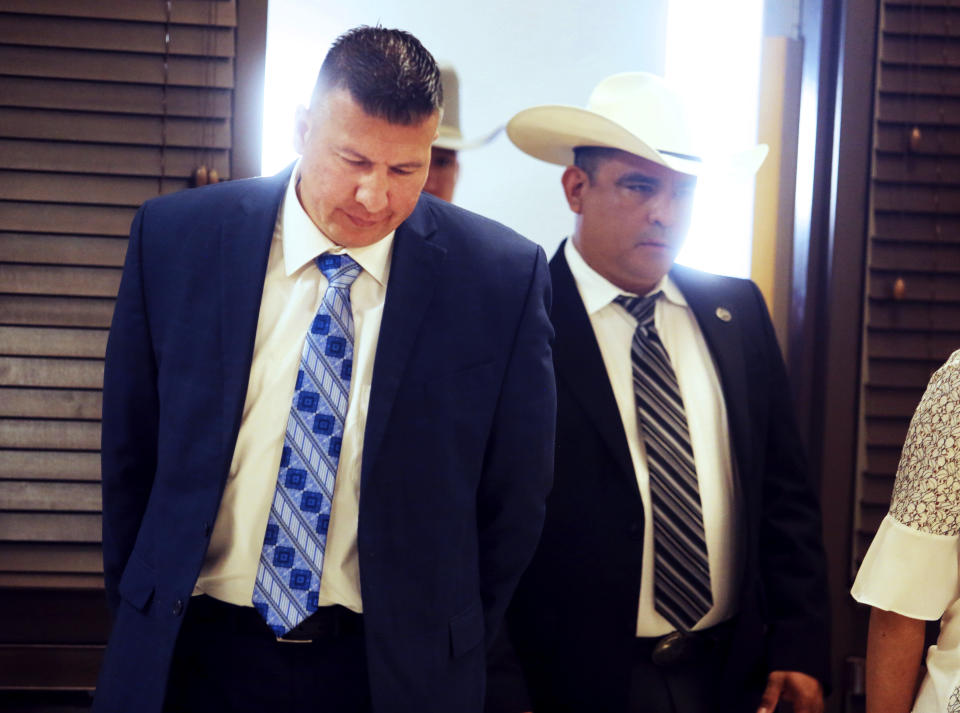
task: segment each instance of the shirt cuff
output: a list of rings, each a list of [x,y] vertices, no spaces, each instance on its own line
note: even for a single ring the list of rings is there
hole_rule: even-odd
[[[936,535],[915,530],[899,522],[892,515],[887,514],[866,554],[851,591],[852,596],[859,602],[919,620],[937,620],[958,596],[958,536]]]

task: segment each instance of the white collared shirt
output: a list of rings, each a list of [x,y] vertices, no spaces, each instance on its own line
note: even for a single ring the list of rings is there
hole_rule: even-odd
[[[305,334],[318,309],[328,284],[313,259],[324,252],[348,253],[363,269],[351,288],[351,306],[355,324],[354,359],[349,401],[329,525],[319,596],[319,605],[340,604],[356,612],[362,611],[357,550],[357,532],[362,451],[374,361],[384,305],[394,233],[367,247],[344,249],[325,236],[303,210],[295,191],[298,163],[285,194],[271,243],[242,420],[226,485],[205,561],[193,593],[203,593],[233,604],[250,606],[269,510],[277,482],[280,458]]]
[[[683,295],[667,275],[649,294],[662,289],[664,296],[656,302],[655,326],[674,367],[685,408],[698,477],[714,604],[695,629],[713,626],[731,617],[736,611],[739,564],[738,512],[725,404],[714,362],[696,320]],[[566,241],[564,253],[594,331],[623,424],[644,510],[643,562],[636,635],[645,637],[662,636],[675,628],[655,611],[653,600],[653,517],[644,444],[639,431],[632,376],[631,345],[637,323],[635,318],[613,300],[624,292],[588,266],[571,241]]]

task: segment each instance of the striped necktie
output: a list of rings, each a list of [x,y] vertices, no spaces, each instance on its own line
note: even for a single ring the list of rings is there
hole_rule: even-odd
[[[255,608],[278,636],[284,635],[318,609],[319,590],[334,488],[347,409],[352,368],[354,330],[349,288],[363,269],[348,256],[325,254],[315,259],[318,266],[329,282],[319,309],[306,334],[285,434],[277,483],[268,521],[252,598]]]
[[[637,319],[631,350],[633,382],[639,425],[646,451],[654,526],[654,608],[678,630],[690,630],[709,610],[713,603],[698,481],[685,411],[677,380],[668,355],[654,325],[656,303],[662,291],[645,297],[619,297],[615,300]]]

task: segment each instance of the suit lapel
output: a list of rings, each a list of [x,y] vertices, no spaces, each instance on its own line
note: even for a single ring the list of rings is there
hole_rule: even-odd
[[[250,190],[239,202],[239,210],[230,205],[231,212],[223,222],[220,238],[220,341],[224,390],[223,395],[222,447],[231,453],[240,424],[248,383],[268,256],[277,216],[292,169],[265,180],[265,190]]]
[[[393,406],[422,321],[434,292],[439,271],[447,251],[432,240],[437,225],[422,199],[412,214],[398,229],[395,236],[384,309],[376,351],[363,449],[361,482],[366,482],[370,470],[376,459]]]
[[[746,356],[743,352],[741,331],[745,324],[746,315],[739,314],[731,304],[724,301],[723,293],[712,287],[701,284],[697,274],[681,267],[673,267],[671,277],[685,297],[696,319],[715,362],[725,402],[737,473],[743,473],[750,465],[750,435],[748,407],[748,388]]]
[[[556,331],[554,354],[557,376],[575,396],[601,436],[622,471],[635,483],[635,474],[625,433],[619,411],[595,335],[572,274],[563,253],[564,247],[562,243],[550,264],[553,289],[553,304],[551,316]]]

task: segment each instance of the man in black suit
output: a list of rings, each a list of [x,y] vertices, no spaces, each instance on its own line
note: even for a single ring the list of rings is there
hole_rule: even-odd
[[[483,704],[486,648],[539,537],[552,470],[555,406],[547,264],[542,249],[495,223],[422,194],[441,108],[440,74],[431,55],[409,33],[366,26],[340,37],[325,58],[309,108],[298,109],[295,136],[300,162],[274,177],[224,183],[147,201],[134,221],[107,351],[103,411],[103,536],[106,591],[115,620],[95,696],[95,711],[196,711],[479,712]]]
[[[795,427],[784,366],[763,300],[753,282],[703,273],[672,264],[688,229],[696,177],[701,170],[678,95],[654,75],[628,72],[600,82],[586,108],[547,106],[524,110],[508,123],[508,135],[520,149],[542,160],[567,166],[561,181],[576,220],[575,230],[551,261],[558,413],[554,484],[541,541],[508,612],[506,632],[491,658],[488,712],[699,713],[771,711],[783,700],[802,713],[822,712],[828,662],[827,601],[819,510]],[[757,167],[766,153],[763,146],[738,155],[731,165]]]

